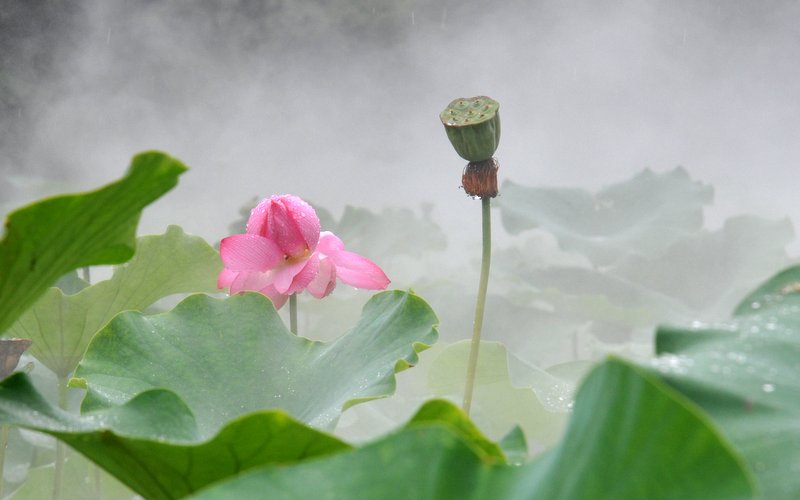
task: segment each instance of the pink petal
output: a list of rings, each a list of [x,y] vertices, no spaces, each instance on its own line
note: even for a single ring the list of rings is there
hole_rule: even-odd
[[[319,244],[318,242],[317,251],[326,255],[332,255],[341,251],[344,250],[344,245],[341,239],[331,232],[325,231],[320,233]]]
[[[220,273],[218,277],[217,283],[217,287],[221,289],[230,287],[231,283],[235,280],[239,273],[228,269],[223,269]]]
[[[260,291],[272,282],[272,277],[270,272],[240,272],[230,285],[230,293],[233,294],[245,291]]]
[[[336,274],[339,279],[353,287],[374,290],[383,290],[389,285],[390,281],[383,271],[372,261],[355,253],[346,251],[340,251],[328,257],[336,264]]]
[[[301,272],[296,275],[287,293],[291,294],[300,292],[307,287],[310,282],[316,277],[319,272],[319,258],[317,254],[313,254],[308,260],[306,266],[301,269]]]
[[[321,233],[317,251],[331,259],[336,266],[336,276],[344,282],[354,287],[375,290],[383,290],[389,285],[390,281],[383,271],[371,260],[352,252],[345,251],[343,241],[332,233],[328,231]]]
[[[273,271],[274,285],[278,292],[288,294],[296,293],[302,291],[313,279],[317,274],[319,270],[319,258],[317,254],[313,254],[307,259],[293,263],[287,264],[277,268]]]
[[[323,298],[331,293],[335,287],[336,281],[336,268],[334,263],[328,258],[322,258],[320,261],[319,271],[316,277],[308,284],[307,289],[311,295],[319,299]]]
[[[256,234],[262,236],[266,236],[266,224],[269,208],[271,201],[269,198],[265,198],[258,203],[252,210],[246,226],[246,232],[249,234]]]
[[[268,239],[254,234],[238,234],[222,239],[220,246],[220,254],[225,268],[234,271],[265,271],[273,267],[282,260],[283,254],[276,244]]]
[[[279,293],[272,284],[266,287],[259,291],[268,297],[272,301],[275,308],[280,309],[285,303],[288,299],[289,295]]]
[[[266,236],[274,240],[285,254],[294,257],[301,257],[314,250],[319,239],[320,229],[320,222],[313,208],[298,197],[289,195],[273,196],[268,212]]]

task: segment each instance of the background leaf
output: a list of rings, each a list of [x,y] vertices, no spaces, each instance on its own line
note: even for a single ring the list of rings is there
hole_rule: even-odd
[[[491,437],[500,438],[516,425],[521,426],[528,441],[528,448],[537,453],[555,444],[561,435],[570,411],[568,404],[572,402],[575,385],[551,375],[544,371],[529,367],[525,386],[515,386],[510,380],[507,348],[501,343],[482,341],[480,349],[473,398],[471,416],[483,431]],[[438,349],[428,366],[428,386],[434,396],[451,398],[459,402],[463,397],[470,346],[470,341],[461,341]]]
[[[170,226],[165,234],[140,237],[137,241],[137,253],[129,263],[116,269],[111,279],[86,287],[70,295],[58,288],[50,288],[40,300],[20,317],[8,332],[13,336],[32,339],[34,343],[30,351],[36,358],[61,378],[68,377],[76,367],[94,334],[118,313],[127,310],[142,311],[161,298],[178,293],[217,291],[216,278],[222,266],[218,253],[201,238],[187,235],[178,226]]]
[[[504,227],[513,234],[523,230],[542,226],[554,233],[565,248],[588,255],[596,265],[609,265],[632,251],[645,255],[657,255],[664,247],[702,228],[703,206],[712,201],[713,191],[710,187],[691,181],[687,172],[682,167],[663,174],[645,170],[628,181],[609,186],[594,194],[578,189],[525,187],[506,180],[503,184],[496,205],[501,208]]]
[[[73,452],[66,459],[64,463],[64,476],[71,479],[63,482],[61,496],[62,500],[85,500],[89,499],[104,500],[130,500],[135,498],[135,493],[113,477],[79,454]],[[8,498],[12,500],[39,500],[53,497],[54,466],[51,464],[31,469],[24,484],[13,492]]]
[[[187,169],[180,162],[162,153],[150,152],[135,156],[127,175],[119,181],[93,192],[50,198],[17,210],[9,215],[6,221],[4,238],[0,243],[0,332],[4,332],[46,289],[61,276],[72,270],[83,266],[122,263],[134,255],[136,226],[142,209],[176,185],[178,176]]]

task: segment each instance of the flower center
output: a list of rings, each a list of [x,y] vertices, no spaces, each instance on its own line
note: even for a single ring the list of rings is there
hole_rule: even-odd
[[[294,264],[306,260],[311,254],[310,248],[306,247],[303,253],[299,255],[289,256],[291,255],[285,255],[284,258],[286,264]]]

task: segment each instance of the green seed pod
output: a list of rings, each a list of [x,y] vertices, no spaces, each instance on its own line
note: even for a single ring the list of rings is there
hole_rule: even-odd
[[[458,154],[463,158],[471,162],[488,160],[493,156],[499,143],[500,133],[499,102],[483,95],[470,98],[462,98],[452,101],[445,110],[440,113],[440,118],[445,128],[448,138]]]

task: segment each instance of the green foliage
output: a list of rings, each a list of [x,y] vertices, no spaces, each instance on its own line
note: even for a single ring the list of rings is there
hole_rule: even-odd
[[[800,412],[800,266],[782,271],[756,289],[736,310],[736,314],[731,321],[708,324],[695,324],[692,328],[660,327],[657,333],[656,348],[660,356],[654,365],[663,372],[665,381],[694,400],[716,422],[720,429],[743,454],[751,471],[755,474],[764,498],[793,498],[800,489],[800,478],[797,474],[797,444],[800,440],[800,430],[797,425]]]
[[[342,410],[355,403],[391,394],[395,388],[394,373],[417,362],[417,353],[436,340],[436,317],[424,301],[413,294],[396,291],[377,294],[365,307],[359,324],[332,343],[313,342],[289,333],[268,298],[256,293],[243,293],[223,300],[200,295],[190,296],[168,313],[152,316],[129,312],[119,315],[94,338],[76,372],[73,383],[88,390],[82,406],[84,412],[121,405],[140,392],[154,388],[170,389],[184,398],[194,415],[201,433],[208,436],[233,417],[264,408],[282,408],[295,418],[321,428],[333,427]]]
[[[234,498],[393,498],[401,491],[403,497],[422,499],[457,498],[473,499],[586,498],[600,499],[671,498],[752,498],[754,492],[750,476],[737,454],[696,407],[649,372],[622,360],[610,360],[596,369],[581,389],[567,436],[557,448],[538,461],[518,467],[499,462],[445,419],[416,424],[356,450],[284,467],[266,466],[213,486],[193,497],[205,499]]]
[[[780,272],[762,284],[745,298],[741,302],[736,308],[734,312],[734,316],[742,316],[750,314],[760,314],[762,311],[761,305],[776,306],[771,302],[777,302],[783,305],[796,303],[800,297],[796,294],[800,291],[800,266],[792,266]]]
[[[117,264],[128,260],[134,255],[136,226],[142,209],[176,185],[178,176],[187,169],[179,161],[161,153],[152,152],[136,155],[127,174],[123,179],[94,192],[50,198],[17,210],[7,217],[5,235],[0,244],[0,332],[4,332],[59,277],[79,267],[100,264]]]
[[[411,294],[397,291],[378,294],[368,303],[358,325],[333,343],[325,344],[297,337],[286,330],[268,299],[258,294],[247,293],[220,300],[197,294],[184,300],[171,312],[149,317],[131,311],[119,315],[93,339],[73,381],[88,388],[81,418],[59,410],[44,400],[21,373],[8,378],[0,388],[0,420],[54,435],[98,463],[136,491],[150,498],[180,497],[204,485],[262,463],[284,463],[345,448],[346,444],[295,421],[290,415],[316,427],[333,425],[343,409],[360,401],[388,395],[394,390],[394,372],[417,362],[417,352],[436,340],[435,317],[423,300]]]
[[[418,411],[407,425],[407,428],[425,427],[432,424],[447,424],[473,445],[484,453],[488,462],[494,460],[500,463],[506,463],[506,458],[500,446],[486,438],[475,424],[465,415],[463,411],[447,401],[441,400],[434,400],[428,402]]]
[[[221,300],[194,294],[167,313],[151,316],[125,309],[142,309],[165,295],[199,289],[213,291],[218,255],[203,242],[172,226],[165,235],[140,239],[135,258],[108,281],[91,286],[69,273],[11,328],[34,331],[36,354],[62,377],[72,370],[92,337],[71,384],[87,389],[80,417],[54,407],[37,392],[26,375],[16,374],[0,383],[0,422],[51,434],[99,464],[139,494],[152,498],[175,498],[196,493],[198,498],[380,498],[401,496],[419,498],[787,498],[800,491],[796,456],[800,384],[800,266],[778,274],[741,302],[730,322],[659,328],[656,341],[658,358],[642,365],[612,357],[593,370],[580,386],[570,421],[565,423],[571,392],[586,365],[562,365],[546,370],[520,365],[501,343],[482,343],[473,423],[450,402],[430,401],[400,430],[356,448],[326,433],[348,406],[393,393],[395,373],[418,362],[417,353],[436,340],[436,317],[426,303],[412,293],[384,292],[370,299],[355,327],[328,344],[290,335],[267,298],[250,292]],[[590,322],[641,327],[659,316],[657,308],[688,313],[718,303],[719,297],[694,292],[706,278],[733,293],[762,268],[786,257],[778,245],[792,233],[785,225],[750,217],[731,218],[719,231],[702,231],[702,205],[711,193],[678,170],[662,175],[647,173],[595,195],[520,188],[521,198],[503,196],[504,218],[514,232],[542,223],[572,254],[559,254],[565,264],[556,270],[527,251],[507,252],[487,319],[494,332],[513,331],[517,342],[508,349],[518,355],[522,345],[570,345],[561,333]],[[436,350],[424,373],[426,393],[457,399],[463,389],[465,345],[455,344]],[[406,214],[379,214],[351,209],[334,230],[340,234],[352,227],[353,250],[378,258],[358,246],[358,236],[376,252],[391,256],[395,244],[382,241],[387,219],[403,226]],[[108,242],[89,253],[98,261],[130,254],[137,211],[128,217],[130,228],[113,237],[98,229]],[[32,245],[54,245],[40,238],[22,245],[8,235],[0,247],[0,266],[9,257],[8,240],[33,256],[48,253]],[[51,469],[35,468],[19,495],[38,496]],[[454,280],[441,287],[439,296],[463,304],[466,291]],[[522,428],[537,452],[552,447],[529,463]],[[68,212],[94,194],[72,197],[58,211]],[[718,265],[708,265],[728,247],[742,248]],[[86,466],[74,455],[66,462],[81,475]],[[75,495],[89,496],[91,488],[78,484]],[[527,334],[527,322],[536,323],[537,338]],[[60,343],[53,343],[52,330],[61,331]],[[693,290],[686,293],[677,274]],[[763,243],[741,245],[753,237]],[[554,441],[566,424],[563,440]]]
[[[563,441],[536,461],[515,469],[495,463],[462,432],[460,441],[451,434],[452,427],[400,432],[350,452],[281,469],[270,467],[257,469],[244,476],[209,488],[196,498],[222,498],[259,491],[274,493],[276,498],[303,496],[326,498],[353,497],[386,497],[397,491],[411,492],[417,498],[494,498],[788,498],[800,491],[800,479],[794,474],[800,389],[800,364],[796,362],[800,346],[800,266],[779,273],[751,294],[730,322],[687,328],[662,327],[656,336],[659,357],[644,367],[614,357],[594,369],[578,391],[574,411]],[[373,479],[380,466],[388,471],[377,484]],[[462,483],[452,484],[448,477],[466,478]],[[409,453],[415,460],[403,459]]]
[[[116,269],[112,279],[90,286],[73,275],[69,275],[59,283],[62,288],[50,288],[36,304],[22,315],[8,332],[13,336],[32,339],[34,343],[30,351],[36,358],[61,378],[69,376],[78,364],[94,334],[118,313],[127,310],[143,310],[161,298],[178,293],[217,291],[216,278],[222,267],[218,253],[201,238],[187,235],[178,226],[170,226],[165,234],[141,237],[137,241],[137,253],[129,263]]]
[[[331,460],[320,460],[281,468],[265,467],[212,487],[191,498],[325,498],[393,498],[399,496],[406,498],[470,498],[475,487],[485,483],[484,472],[507,462],[497,455],[496,447],[487,450],[477,444],[485,441],[459,409],[444,401],[432,401],[425,404],[407,426],[392,435],[353,451],[331,456]]]
[[[148,498],[179,498],[205,485],[258,465],[268,463],[287,463],[305,458],[346,449],[347,445],[336,439],[297,422],[281,411],[260,411],[233,420],[213,435],[207,437],[200,435],[191,412],[180,398],[171,392],[157,389],[141,393],[123,405],[110,408],[79,417],[55,408],[38,394],[24,374],[16,374],[0,383],[0,417],[3,421],[53,435],[94,461],[138,493]]]

